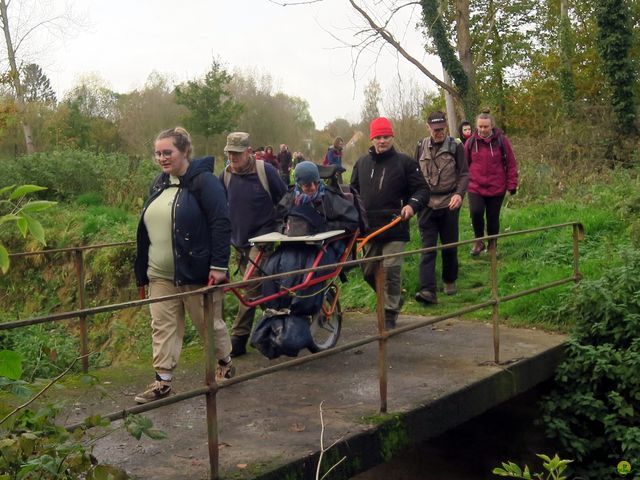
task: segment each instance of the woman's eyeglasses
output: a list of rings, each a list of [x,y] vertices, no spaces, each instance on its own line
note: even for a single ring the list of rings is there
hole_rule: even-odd
[[[171,157],[174,151],[169,149],[165,149],[167,150],[157,151],[154,152],[156,158],[162,157],[166,159],[172,158]]]

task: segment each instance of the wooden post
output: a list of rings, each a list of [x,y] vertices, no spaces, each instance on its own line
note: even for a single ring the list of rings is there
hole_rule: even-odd
[[[491,295],[494,302],[492,309],[493,336],[494,352],[494,360],[496,364],[499,364],[499,350],[500,346],[499,329],[499,307],[498,290],[497,267],[497,239],[489,240],[489,246],[488,250],[491,262],[491,271],[490,275],[491,287]]]
[[[205,382],[209,390],[206,394],[206,402],[208,446],[210,465],[210,480],[218,480],[219,476],[219,461],[218,438],[217,411],[217,403],[216,396],[218,388],[215,378],[215,373],[217,365],[217,361],[215,349],[214,313],[214,300],[221,301],[221,290],[217,290],[204,295],[203,317],[204,319],[204,334],[206,359]]]
[[[74,261],[78,286],[79,309],[82,310],[85,308],[85,277],[83,259],[83,250],[78,249],[74,251]],[[82,358],[82,372],[87,373],[89,368],[88,349],[88,340],[87,319],[87,315],[80,315],[79,318],[80,342],[80,354]]]
[[[385,275],[383,262],[379,261],[376,268],[375,280],[377,301],[376,306],[378,329],[379,334],[386,333],[384,304],[385,296]],[[379,379],[380,401],[380,413],[387,413],[387,368],[386,363],[387,337],[383,336],[379,341]]]

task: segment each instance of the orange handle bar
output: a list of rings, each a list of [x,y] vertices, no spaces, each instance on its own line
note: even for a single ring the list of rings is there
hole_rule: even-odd
[[[397,224],[402,221],[402,218],[399,216],[394,219],[394,220],[375,231],[363,238],[358,239],[359,241],[358,246],[357,244],[356,252],[360,252],[364,247],[368,241],[387,230],[393,227]]]

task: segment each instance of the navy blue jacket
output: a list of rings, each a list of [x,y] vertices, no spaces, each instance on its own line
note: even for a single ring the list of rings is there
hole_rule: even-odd
[[[265,190],[260,181],[257,173],[242,175],[230,174],[229,184],[226,188],[232,226],[231,243],[238,248],[246,248],[250,247],[249,239],[266,233],[277,231],[277,225],[275,207],[286,192],[287,188],[276,170],[271,164],[264,164],[270,194]],[[220,180],[224,183],[224,171],[220,176]]]
[[[218,178],[212,174],[214,157],[206,157],[202,159],[192,160],[185,174],[181,178],[172,208],[174,275],[174,282],[177,286],[190,284],[199,285],[207,285],[211,267],[226,269],[229,261],[231,228],[224,188]],[[168,174],[162,173],[155,178],[150,190],[150,196],[145,203],[137,229],[137,256],[135,262],[135,273],[138,286],[146,285],[150,282],[147,275],[148,261],[148,254],[150,242],[147,230],[143,220],[145,212],[150,203],[166,188],[171,188]]]

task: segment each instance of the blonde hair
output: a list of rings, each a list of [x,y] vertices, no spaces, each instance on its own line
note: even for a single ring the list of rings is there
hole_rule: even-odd
[[[193,152],[192,141],[189,133],[183,127],[176,127],[174,128],[165,130],[159,133],[156,139],[156,141],[167,138],[171,138],[174,146],[190,160]]]

